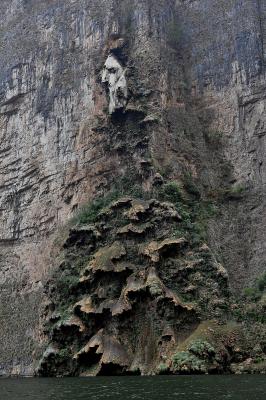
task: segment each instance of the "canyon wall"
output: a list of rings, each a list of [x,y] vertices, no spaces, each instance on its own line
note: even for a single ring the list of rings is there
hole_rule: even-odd
[[[188,39],[188,46],[191,50],[192,77],[195,93],[202,96],[203,102],[210,114],[215,116],[212,120],[212,130],[222,137],[224,156],[232,168],[232,172],[229,177],[229,182],[235,190],[243,191],[243,197],[240,201],[228,203],[221,207],[222,219],[220,215],[211,228],[212,243],[220,254],[232,278],[232,285],[236,288],[246,285],[265,270],[265,216],[265,164],[264,160],[265,144],[265,68],[266,10],[264,1],[229,1],[223,2],[207,1],[201,2],[197,1],[185,2],[186,6],[180,5],[184,13],[182,18]]]
[[[238,198],[221,203],[218,215],[209,221],[209,241],[212,249],[228,270],[232,289],[238,290],[246,286],[265,270],[264,259],[266,250],[264,225],[266,172],[264,160],[265,116],[265,95],[266,9],[263,1],[163,0],[122,1],[110,0],[45,0],[5,0],[1,2],[0,55],[0,155],[1,159],[0,182],[0,297],[0,372],[4,374],[32,374],[38,357],[40,305],[43,298],[43,286],[53,263],[53,244],[59,230],[84,203],[108,190],[113,183],[132,169],[137,172],[145,190],[149,189],[158,172],[169,170],[170,179],[181,179],[185,171],[193,177],[204,195],[220,196],[219,190],[242,192]]]

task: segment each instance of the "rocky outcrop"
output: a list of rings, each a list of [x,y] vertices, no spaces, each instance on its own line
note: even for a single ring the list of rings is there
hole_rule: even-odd
[[[145,193],[150,193],[168,180],[176,181],[191,198],[211,201],[217,212],[204,211],[204,225],[198,224],[191,242],[187,242],[183,228],[177,237],[158,237],[150,220],[145,219],[150,210],[146,202],[123,199],[123,204],[131,204],[126,214],[127,223],[117,227],[116,237],[95,250],[95,240],[101,242],[102,229],[86,224],[71,232],[66,246],[83,246],[84,240],[95,254],[92,264],[97,274],[111,273],[126,276],[132,270],[114,257],[105,264],[100,261],[106,246],[117,254],[119,243],[127,250],[126,241],[147,239],[140,251],[144,263],[150,263],[151,268],[137,285],[141,292],[148,292],[150,280],[165,294],[170,287],[168,281],[157,274],[163,260],[175,251],[186,249],[203,236],[216,260],[220,276],[227,276],[234,292],[239,293],[265,271],[265,170],[264,166],[265,52],[265,6],[263,1],[200,0],[132,0],[76,0],[60,2],[56,0],[2,0],[0,23],[0,203],[0,324],[0,372],[4,374],[32,374],[42,351],[41,303],[43,299],[45,282],[54,269],[54,255],[58,253],[58,237],[65,235],[67,221],[85,204],[117,187],[122,196],[121,178],[124,186],[140,184]],[[93,344],[99,369],[100,355],[105,361],[110,348],[117,348],[118,335],[97,331]],[[200,281],[207,293],[212,285],[198,270],[192,281],[180,284],[177,291],[191,295]],[[47,353],[53,361],[48,365],[57,365],[57,351],[64,360],[69,358],[56,343]],[[179,219],[180,210],[163,205],[165,217]],[[70,371],[76,361],[72,361],[62,371]],[[188,261],[191,268],[200,268],[192,260]],[[75,323],[65,329],[79,330]],[[119,352],[118,359],[126,359]],[[142,197],[135,193],[134,198]]]
[[[61,252],[61,262],[56,272],[46,285],[48,299],[44,311],[46,344],[47,348],[43,354],[37,372],[42,376],[142,374],[225,373],[256,373],[265,371],[266,354],[265,349],[265,300],[262,294],[266,285],[266,279],[260,282],[258,292],[249,293],[257,302],[256,306],[246,299],[236,300],[230,291],[228,274],[225,268],[217,261],[207,245],[197,235],[197,224],[200,216],[192,213],[193,206],[183,198],[179,200],[179,205],[154,199],[143,200],[127,197],[114,202],[94,215],[93,224],[89,226],[78,223],[72,228]],[[168,190],[164,189],[152,194],[162,197]],[[193,207],[200,207],[197,201]]]
[[[41,360],[38,372],[43,376],[114,374],[140,373],[145,374],[155,373],[161,364],[174,353],[178,345],[191,335],[205,316],[223,318],[224,311],[228,305],[228,277],[206,246],[192,244],[193,230],[184,231],[187,239],[178,237],[178,229],[185,228],[186,224],[178,213],[174,205],[153,199],[144,201],[131,198],[126,198],[113,203],[97,215],[93,227],[78,225],[70,230],[70,235],[64,245],[64,258],[57,272],[47,285],[50,301],[45,310],[46,320],[46,334],[50,343]],[[96,242],[94,232],[98,232]],[[57,349],[52,352],[48,349]]]
[[[33,361],[38,357],[35,353],[40,341],[38,327],[39,305],[43,296],[43,285],[53,261],[53,236],[58,227],[66,222],[80,206],[107,189],[112,181],[124,173],[128,165],[134,165],[138,171],[145,174],[150,122],[142,122],[146,116],[143,107],[151,91],[148,74],[149,60],[145,71],[136,67],[143,62],[138,54],[145,54],[145,47],[154,55],[158,46],[154,35],[144,42],[142,38],[147,37],[149,9],[146,4],[134,3],[135,11],[131,13],[132,7],[124,8],[125,2],[109,1],[76,1],[56,2],[14,0],[2,2],[0,41],[0,152],[1,164],[0,179],[1,183],[0,274],[0,288],[3,310],[1,314],[0,355],[0,370],[5,374],[33,374]],[[130,20],[135,29],[131,45],[123,50],[134,63],[127,66],[129,74],[127,84],[131,91],[127,98],[126,88],[124,84],[125,68],[120,67],[121,55],[114,49],[120,46]],[[111,85],[108,89],[102,81],[102,72],[108,56],[116,58],[119,72],[112,87],[112,72],[109,76]],[[108,109],[111,98],[116,108],[127,107],[129,111],[110,122]],[[153,24],[155,32],[160,25],[157,8],[162,9],[162,5],[155,7]],[[36,304],[36,310],[28,315],[32,304]],[[18,345],[18,341],[25,339],[25,343]]]
[[[104,69],[102,73],[102,82],[107,85],[107,91],[109,95],[109,114],[113,114],[115,111],[123,109],[126,106],[128,94],[126,75],[126,71],[115,56],[110,54],[107,59],[104,65]]]

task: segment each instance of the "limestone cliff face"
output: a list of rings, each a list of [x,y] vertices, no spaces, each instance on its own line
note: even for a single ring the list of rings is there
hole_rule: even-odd
[[[259,0],[237,1],[206,0],[200,1],[148,0],[136,1],[100,0],[49,1],[39,0],[3,0],[1,4],[0,53],[0,155],[1,159],[0,182],[1,221],[0,228],[0,372],[8,374],[32,374],[38,358],[40,307],[43,297],[43,285],[53,265],[54,237],[58,235],[58,228],[71,218],[81,205],[109,190],[119,177],[134,173],[145,191],[149,191],[160,173],[169,179],[182,181],[184,174],[194,178],[203,196],[211,195],[217,200],[226,193],[230,200],[220,203],[220,214],[209,221],[209,242],[216,256],[221,259],[229,274],[231,286],[236,289],[246,286],[265,270],[265,170],[264,166],[266,14],[264,2]]]
[[[223,255],[223,259],[233,279],[235,287],[239,287],[254,279],[254,275],[265,271],[265,248],[264,244],[265,232],[265,205],[264,201],[265,173],[264,151],[265,131],[265,100],[263,94],[265,90],[266,20],[266,6],[264,1],[202,1],[184,2],[186,7],[180,4],[182,11],[182,18],[187,35],[187,44],[191,51],[192,79],[196,95],[201,95],[205,109],[211,116],[212,131],[222,136],[225,159],[231,164],[232,170],[229,182],[233,187],[243,187],[243,201],[227,204],[222,211],[223,217],[216,220],[213,226],[213,243],[219,252]]]

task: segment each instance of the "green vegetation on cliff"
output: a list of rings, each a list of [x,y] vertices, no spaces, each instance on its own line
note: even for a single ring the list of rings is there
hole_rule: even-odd
[[[203,199],[191,176],[187,174],[182,183],[160,180],[149,192],[145,192],[135,176],[127,175],[117,181],[112,190],[79,210],[71,222],[68,238],[63,245],[60,265],[46,286],[50,302],[46,312],[45,332],[49,346],[44,354],[39,366],[39,374],[44,376],[63,375],[86,375],[139,373],[143,374],[192,373],[250,372],[263,370],[265,359],[265,346],[262,339],[265,330],[264,305],[265,276],[258,280],[254,288],[246,290],[243,299],[234,299],[230,293],[227,271],[216,259],[207,245],[207,227],[209,219],[217,213],[215,204]],[[255,334],[251,326],[255,322],[260,325],[261,337]],[[252,347],[257,348],[257,352],[253,352]]]
[[[124,177],[121,184],[119,179],[115,188],[100,199],[94,201],[77,213],[70,225],[69,236],[62,247],[63,261],[47,285],[50,304],[47,310],[46,333],[50,345],[40,364],[39,373],[45,375],[101,374],[108,367],[119,373],[138,371],[142,373],[162,372],[165,358],[170,357],[175,350],[175,344],[179,336],[188,336],[200,322],[208,316],[224,319],[228,296],[227,277],[226,271],[218,264],[205,243],[203,232],[209,211],[209,204],[205,203],[198,197],[188,195],[176,181],[162,183],[146,194],[138,184],[132,186],[132,180]],[[149,349],[147,358],[143,358],[143,350],[146,345]],[[110,345],[114,353],[108,353]]]

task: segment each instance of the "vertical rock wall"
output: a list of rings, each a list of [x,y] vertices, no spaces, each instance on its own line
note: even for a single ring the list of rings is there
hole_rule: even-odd
[[[1,189],[0,195],[1,213],[0,242],[1,249],[0,270],[1,299],[0,370],[4,373],[32,373],[34,343],[39,340],[36,325],[39,318],[38,311],[42,295],[42,281],[47,275],[51,262],[50,258],[52,236],[60,224],[64,224],[79,206],[104,190],[112,180],[124,172],[129,163],[140,169],[148,146],[144,128],[134,127],[134,120],[140,121],[146,117],[140,106],[158,83],[149,79],[155,69],[159,82],[161,61],[158,56],[164,23],[171,14],[171,2],[155,4],[144,1],[127,4],[116,1],[55,1],[37,1],[16,0],[1,3],[0,62],[0,145],[1,169],[0,173]],[[101,80],[104,64],[112,47],[112,36],[122,37],[126,34],[130,39],[131,47],[125,50],[126,57],[122,62],[126,65],[130,54],[131,70],[130,80],[138,82],[128,98],[128,115],[117,124],[111,121],[108,114],[108,95]],[[141,100],[136,106],[129,100],[137,97]],[[131,27],[128,33],[125,28],[130,21]],[[156,92],[153,102],[159,97]]]
[[[191,62],[191,82],[194,95],[201,97],[200,113],[204,112],[213,116],[209,121],[209,128],[212,133],[220,136],[220,147],[231,170],[228,182],[233,191],[242,191],[241,199],[221,205],[221,212],[211,228],[211,235],[213,244],[228,269],[232,279],[232,286],[239,288],[249,285],[257,275],[265,271],[265,199],[265,95],[265,36],[266,26],[264,2],[259,0],[237,1],[196,1],[178,2],[184,23],[183,27],[187,40],[187,49]],[[219,190],[220,181],[211,184],[215,191]]]
[[[72,1],[46,0],[5,0],[1,2],[0,55],[0,294],[1,298],[0,319],[0,372],[17,374],[32,373],[38,332],[39,306],[42,296],[42,282],[48,274],[53,236],[60,225],[66,222],[80,205],[102,192],[132,164],[148,189],[156,167],[167,169],[171,165],[173,178],[178,178],[186,168],[199,180],[205,191],[216,191],[224,177],[204,140],[204,131],[222,134],[222,145],[215,150],[230,166],[230,176],[226,177],[228,185],[245,187],[241,201],[222,204],[220,217],[210,227],[211,242],[228,269],[233,286],[244,285],[265,269],[263,262],[265,255],[265,195],[264,141],[265,133],[265,7],[262,0],[217,1],[209,0],[200,1],[148,0],[125,2],[113,0],[76,0]],[[122,101],[118,90],[120,112],[110,117],[109,93],[102,81],[103,66],[110,54],[116,54],[122,69],[126,69],[127,89],[122,84]],[[173,23],[178,26],[178,32],[172,30]]]

